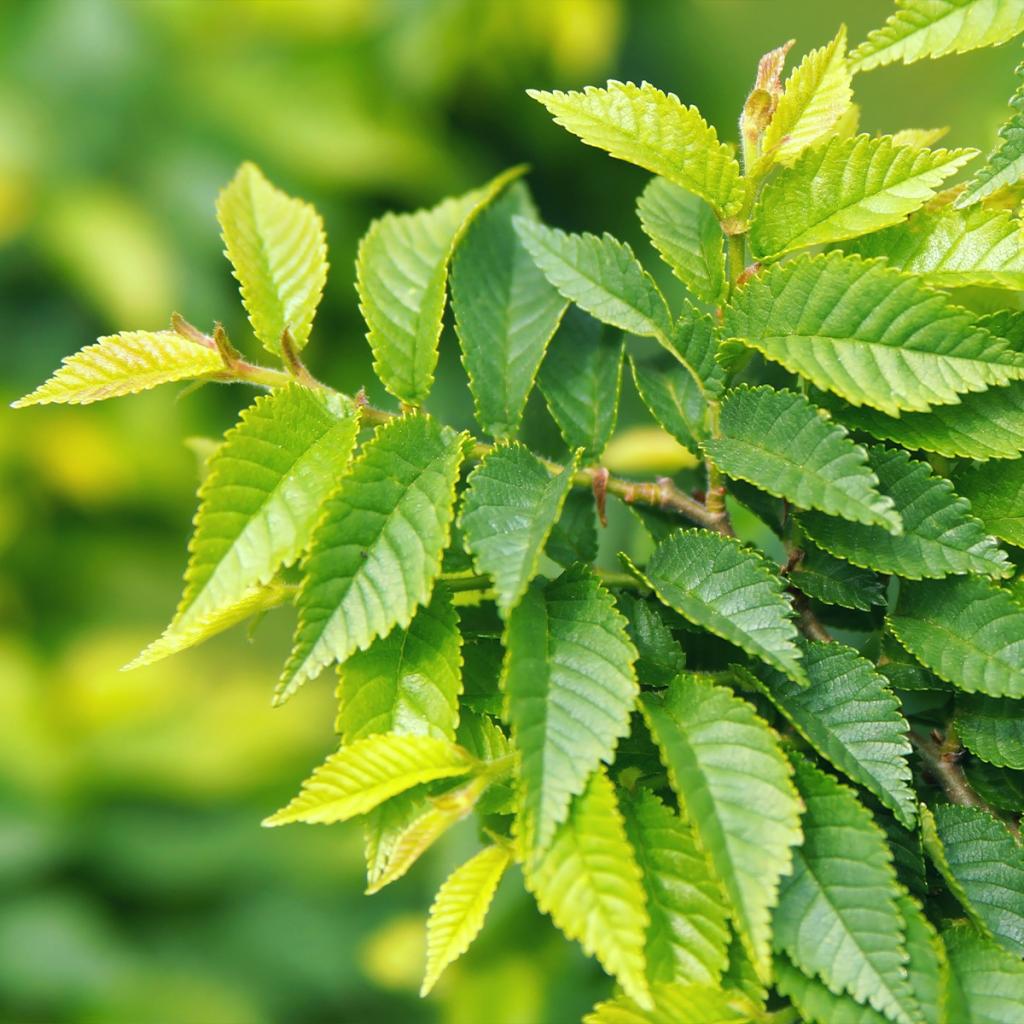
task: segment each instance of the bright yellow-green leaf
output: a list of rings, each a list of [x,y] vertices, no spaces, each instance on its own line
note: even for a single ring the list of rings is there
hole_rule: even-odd
[[[452,873],[440,888],[431,907],[427,927],[427,968],[420,995],[424,996],[428,994],[445,968],[461,956],[479,933],[499,882],[511,860],[509,852],[505,846],[492,845],[481,851]]]
[[[97,342],[66,358],[52,377],[30,394],[13,403],[14,408],[50,403],[83,404],[144,391],[165,383],[213,376],[224,370],[222,358],[215,348],[205,346],[171,331],[150,332],[134,331],[101,337]]]
[[[454,743],[434,737],[417,735],[377,734],[343,747],[325,760],[303,784],[301,792],[288,805],[266,819],[264,826],[276,826],[295,822],[328,823],[343,821],[370,811],[384,801],[421,783],[467,774],[473,769],[474,761],[464,749]]]
[[[271,185],[255,165],[245,162],[217,200],[217,213],[228,257],[239,282],[243,301],[256,336],[268,351],[280,355],[282,333],[287,329],[296,348],[301,349],[306,344],[326,280],[328,266],[326,240],[320,216],[311,205],[288,195]]]
[[[640,166],[677,184],[707,201],[721,218],[737,213],[746,198],[746,186],[730,147],[720,142],[715,129],[706,123],[696,108],[683,105],[675,94],[663,92],[648,83],[636,84],[610,81],[606,88],[588,87],[582,92],[546,92],[530,90],[528,94],[546,107],[557,123],[579,137],[584,143],[604,150],[612,156]]]
[[[828,45],[810,52],[788,78],[786,86],[764,135],[762,149],[765,160],[789,166],[803,150],[828,134],[852,106],[851,73],[846,57],[846,29],[843,25],[836,36]]]

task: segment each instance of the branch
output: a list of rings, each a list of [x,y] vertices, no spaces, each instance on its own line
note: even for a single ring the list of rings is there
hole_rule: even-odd
[[[572,480],[573,486],[593,490],[596,482],[608,493],[616,495],[628,504],[647,505],[677,513],[705,528],[727,534],[732,533],[724,507],[719,508],[699,502],[676,486],[669,478],[663,477],[654,482],[637,482],[610,476],[603,467],[591,466],[578,469]],[[176,314],[171,323],[176,331],[207,347],[219,349],[224,359],[225,369],[216,379],[273,387],[283,386],[297,379],[308,386],[341,394],[335,389],[315,379],[298,360],[287,340],[282,339],[285,358],[289,360],[293,372],[248,363],[228,348],[226,338],[214,340]],[[366,425],[376,425],[386,422],[401,414],[378,409],[359,396],[354,400]],[[494,448],[492,444],[476,441],[471,450],[472,458],[481,459]],[[540,459],[549,470],[556,474],[564,470],[564,465],[545,459]]]
[[[960,764],[964,751],[957,739],[953,728],[948,728],[944,742],[940,743],[936,732],[927,737],[911,729],[908,734],[909,740],[931,776],[939,784],[950,803],[982,809],[1007,825],[1016,838],[1020,838],[1019,828],[1014,822],[1009,822],[975,792],[967,780]]]

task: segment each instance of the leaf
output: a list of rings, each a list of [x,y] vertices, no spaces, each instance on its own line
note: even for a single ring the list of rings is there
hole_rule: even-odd
[[[929,1024],[938,1024],[946,1018],[942,1014],[942,985],[944,976],[945,952],[934,929],[915,902],[905,894],[896,899],[906,926],[907,947],[909,955],[908,972],[921,1013],[921,1020]],[[833,994],[824,983],[799,971],[783,954],[776,959],[776,986],[780,993],[789,998],[807,1024],[885,1024],[888,1018],[871,1007],[859,1004],[846,994]]]
[[[540,559],[552,528],[559,516],[576,470],[578,457],[556,476],[552,476],[542,462],[520,443],[513,442],[497,446],[488,453],[470,475],[459,516],[459,523],[478,572],[494,577],[499,611],[505,618],[520,601],[538,570]]]
[[[878,493],[878,478],[869,466],[867,452],[850,440],[846,429],[830,420],[801,395],[787,390],[741,386],[727,393],[721,404],[718,436],[703,442],[703,450],[727,476],[738,478],[804,509],[816,509],[854,522],[876,526],[888,533],[902,533],[902,525],[891,498]]]
[[[617,596],[618,605],[627,616],[629,637],[639,651],[635,670],[641,682],[650,685],[664,685],[684,670],[686,661],[684,652],[665,621],[661,612],[661,605],[623,592]]]
[[[505,641],[506,653],[503,680],[513,738],[522,760],[520,769],[522,810],[519,820],[520,835],[528,858],[534,858],[549,847],[557,828],[566,819],[573,798],[583,792],[588,779],[601,763],[611,764],[617,742],[629,732],[630,717],[639,691],[633,666],[637,654],[626,632],[626,621],[617,610],[612,597],[590,570],[576,565],[548,584],[535,583],[509,618]]]
[[[341,666],[338,693],[340,704],[337,728],[345,744],[381,732],[428,735],[454,740],[459,720],[459,696],[462,690],[462,642],[457,615],[446,588],[437,587],[429,604],[419,608],[405,630],[396,629],[377,639],[365,650],[356,652]]]
[[[662,258],[676,276],[695,297],[711,305],[720,305],[726,294],[725,260],[722,231],[713,210],[697,196],[665,179],[656,177],[650,181],[637,202],[637,211],[643,229]]]
[[[752,252],[760,259],[777,256],[794,249],[851,238],[896,224],[934,197],[942,181],[975,155],[976,150],[932,150],[893,144],[891,137],[874,138],[863,134],[847,139],[837,138],[820,147],[803,152],[792,168],[782,170],[766,182],[754,211],[750,233]]]
[[[1013,769],[1024,769],[1024,717],[1021,713],[1021,706],[1014,700],[989,697],[982,694],[972,694],[958,697],[956,705],[956,730],[961,742],[976,756],[992,764]]]
[[[791,608],[782,591],[782,579],[770,570],[762,558],[733,539],[698,529],[674,530],[655,550],[643,572],[625,560],[636,576],[654,590],[659,599],[691,622],[725,639],[802,683],[808,681],[799,663],[799,651],[795,644],[796,630],[790,618]]]
[[[819,976],[833,994],[846,993],[902,1024],[913,1024],[919,1018],[915,998],[907,979],[903,921],[897,901],[900,890],[884,835],[851,790],[798,756],[794,758],[797,784],[807,807],[803,816],[804,844],[794,851],[794,872],[783,880],[773,921],[775,950],[786,954],[803,973]]]
[[[949,481],[934,475],[927,463],[913,459],[904,451],[876,446],[868,449],[868,461],[878,477],[882,493],[892,498],[903,525],[903,535],[895,536],[880,528],[845,523],[818,513],[803,514],[800,518],[801,525],[815,543],[836,556],[862,567],[899,575],[907,579],[938,578],[953,574],[975,573],[997,577],[1012,574],[1012,567],[1005,554],[985,531],[983,524],[969,514],[970,504],[955,493]]]
[[[971,503],[971,509],[991,534],[1018,547],[1024,547],[1024,462],[1016,461],[1007,464],[999,462],[967,468],[955,474],[953,479],[959,493]]]
[[[423,416],[407,416],[388,421],[377,430],[343,478],[337,492],[327,501],[304,566],[305,578],[298,600],[299,616],[293,651],[277,691],[278,704],[308,679],[314,678],[330,661],[342,662],[397,626],[405,629],[417,608],[429,600],[449,538],[457,481],[463,453],[463,437]]]
[[[651,277],[643,268],[628,245],[606,233],[600,237],[590,234],[569,234],[527,218],[515,217],[513,222],[520,239],[550,283],[566,298],[600,321],[636,335],[656,338],[667,347],[672,328],[671,317],[665,300]]]
[[[982,460],[1019,458],[1024,448],[1024,384],[1016,382],[1004,387],[992,388],[984,392],[964,395],[960,404],[938,407],[927,413],[904,413],[899,419],[868,408],[845,407],[838,414],[849,427],[867,432],[879,438],[893,441],[907,448],[934,452],[949,457],[964,457]],[[840,403],[829,402],[830,408]]]
[[[610,329],[577,308],[569,308],[541,366],[538,382],[550,412],[570,450],[583,449],[583,459],[588,462],[600,459],[616,425],[621,387],[624,339],[619,331]]]
[[[256,399],[211,458],[209,472],[200,489],[200,504],[190,545],[184,592],[174,617],[164,634],[141,653],[128,667],[147,665],[206,637],[222,623],[242,620],[261,606],[264,589],[282,566],[291,565],[307,547],[326,498],[334,489],[349,460],[359,426],[358,414],[350,401],[334,394],[330,396],[293,384]]]
[[[211,377],[224,372],[223,360],[215,348],[204,346],[173,331],[148,332],[134,331],[99,338],[97,342],[66,358],[51,377],[32,392],[12,403],[12,409],[52,403],[83,405],[109,398],[138,393],[164,384],[187,379]]]
[[[700,311],[686,299],[682,312],[675,322],[668,349],[683,366],[691,372],[705,394],[710,397],[717,397],[724,391],[726,374],[719,360],[720,349],[716,317]]]
[[[967,207],[992,195],[1002,188],[1017,184],[1024,176],[1024,63],[1016,68],[1016,74],[1022,81],[1008,103],[1013,111],[998,131],[1000,141],[995,150],[989,154],[983,166],[976,171],[964,190],[954,201],[954,207]]]
[[[295,348],[301,350],[306,344],[326,280],[328,266],[326,240],[321,217],[310,204],[291,197],[271,185],[255,165],[243,162],[230,184],[218,195],[217,212],[226,254],[231,263],[253,331],[267,351],[281,356],[281,335],[288,329]]]
[[[421,998],[428,994],[446,967],[463,955],[480,930],[498,885],[511,859],[508,851],[504,846],[492,845],[482,850],[453,872],[441,886],[431,907],[427,927],[427,964],[425,977],[420,992]]]
[[[473,811],[489,783],[487,776],[479,776],[458,787],[436,795],[427,795],[422,802],[417,801],[387,837],[386,855],[368,883],[366,894],[371,895],[404,876],[419,859],[443,834]]]
[[[329,757],[303,784],[301,792],[288,805],[266,819],[264,826],[276,826],[294,822],[331,823],[347,820],[372,810],[384,801],[421,783],[467,774],[473,769],[474,761],[465,750],[449,741],[422,735],[377,734],[343,747]]]
[[[645,1008],[651,1005],[645,974],[644,946],[648,920],[640,870],[628,840],[612,784],[601,769],[592,775],[583,793],[574,800],[568,819],[560,826],[548,851],[534,864],[526,863],[525,882],[541,909],[568,938],[579,941],[586,953],[595,956],[607,972],[615,977],[628,996]]]
[[[657,423],[695,456],[699,453],[699,439],[704,436],[707,402],[693,375],[676,360],[665,354],[655,362],[640,363],[630,354],[630,365],[637,392]]]
[[[400,844],[409,831],[431,808],[429,797],[433,787],[439,783],[426,783],[415,786],[388,799],[362,817],[365,857],[367,872],[367,892],[376,892],[385,884],[384,880],[391,872],[391,867],[400,851]]]
[[[905,648],[941,678],[968,692],[978,692],[993,696],[1024,697],[1024,611],[1006,591],[987,581],[971,577],[923,583],[902,583],[897,608],[887,617],[887,626]]]
[[[940,803],[931,811],[922,807],[922,826],[925,848],[936,867],[975,924],[1017,957],[1024,955],[1024,853],[1003,824],[980,808]]]
[[[968,781],[972,789],[984,800],[996,809],[1013,813],[1019,815],[1024,809],[1024,771],[1000,767],[984,761],[971,759],[965,769]]]
[[[648,933],[646,951],[648,977],[652,984],[662,982],[715,986],[728,963],[727,950],[730,936],[727,910],[722,904],[718,882],[712,875],[703,853],[697,845],[691,827],[652,793],[642,790],[626,804],[626,829],[642,871],[651,923]]]
[[[916,803],[908,760],[911,750],[907,737],[908,725],[884,677],[876,672],[873,664],[842,643],[804,643],[803,666],[810,680],[810,687],[798,687],[781,674],[757,669],[763,691],[814,750],[845,775],[874,794],[909,828],[915,827]]]
[[[359,245],[356,266],[360,308],[369,328],[367,337],[374,356],[374,371],[390,393],[409,405],[422,404],[432,386],[445,303],[449,262],[459,240],[476,214],[488,205],[507,185],[522,173],[523,168],[512,168],[480,188],[459,197],[447,199],[431,209],[402,214],[388,213],[373,222]]]
[[[573,490],[568,494],[560,516],[553,527],[544,552],[550,558],[566,568],[576,562],[593,563],[598,555],[598,542],[594,494],[581,490]]]
[[[703,985],[659,984],[651,987],[655,1003],[654,1009],[646,1010],[639,1006],[625,994],[599,1004],[583,1018],[583,1024],[743,1024],[762,1019],[762,1014],[746,994],[736,990],[725,990]]]
[[[887,20],[884,26],[869,33],[867,40],[849,55],[855,71],[865,71],[897,61],[909,64],[922,59],[939,57],[1003,43],[1024,30],[1024,12],[1014,0],[896,0],[898,9]]]
[[[197,645],[251,618],[256,623],[267,612],[288,602],[293,598],[296,587],[276,579],[265,585],[258,585],[249,589],[243,597],[235,603],[205,617],[190,628],[184,629],[169,627],[133,659],[122,667],[122,671],[129,671],[152,664],[164,658]]]
[[[583,92],[544,92],[528,89],[528,94],[546,107],[557,123],[589,145],[605,150],[612,156],[649,170],[705,200],[720,219],[738,212],[746,197],[746,187],[731,148],[719,141],[715,129],[706,123],[695,108],[683,105],[675,94],[662,92],[648,83],[636,84],[609,81],[606,88],[587,87]]]
[[[546,350],[567,305],[540,272],[518,238],[512,224],[513,215],[537,216],[525,185],[517,183],[475,219],[458,246],[452,264],[451,294],[456,325],[478,420],[484,430],[497,438],[512,437],[518,431],[528,396]]]
[[[812,544],[803,543],[803,556],[788,575],[792,583],[806,595],[822,602],[856,610],[869,611],[875,606],[885,606],[886,601],[882,585],[875,574],[838,559]]]
[[[886,267],[883,263],[834,252],[824,256],[802,256],[755,276],[739,291],[725,311],[722,337],[739,341],[855,405],[869,405],[892,415],[906,411],[927,411],[934,405],[957,403],[961,394],[1024,377],[1024,360],[1003,341],[974,326],[972,314],[953,305],[912,277]]]
[[[835,38],[827,46],[809,52],[790,75],[771,120],[764,134],[762,148],[765,160],[789,166],[801,152],[828,134],[852,107],[851,72],[846,59],[846,28],[842,25]]]
[[[919,211],[905,223],[851,242],[846,249],[867,257],[884,257],[891,267],[919,275],[934,287],[949,288],[974,286],[1024,290],[1024,234],[1019,223],[1007,211],[976,208],[965,211],[947,209]]]
[[[950,969],[946,1003],[949,1021],[969,1021],[973,1024],[1018,1024],[1024,991],[1024,963],[978,932],[968,924],[956,924],[944,931],[942,937],[948,953]]]
[[[792,863],[791,847],[800,841],[800,802],[791,780],[792,769],[782,753],[777,735],[756,715],[752,707],[725,688],[685,674],[672,683],[664,697],[648,693],[641,699],[644,711],[683,810],[725,890],[738,931],[762,981],[770,981],[770,911],[776,902],[780,877],[790,870]]]

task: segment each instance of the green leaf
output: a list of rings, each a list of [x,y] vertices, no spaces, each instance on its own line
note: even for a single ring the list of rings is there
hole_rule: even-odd
[[[978,757],[992,764],[1013,769],[1024,769],[1024,718],[1020,704],[1016,700],[990,697],[980,694],[958,696],[956,704],[956,724],[957,734],[965,747]]]
[[[1015,461],[1010,463],[998,462],[967,468],[955,474],[953,480],[958,492],[971,503],[971,509],[991,534],[1018,547],[1024,547],[1024,461]]]
[[[637,211],[643,229],[660,255],[676,276],[695,297],[711,305],[719,305],[726,294],[725,260],[722,231],[714,212],[704,201],[685,189],[663,178],[654,178],[643,191],[637,203]]]
[[[1003,43],[1024,30],[1024,12],[1015,0],[897,0],[898,10],[891,15],[882,27],[869,33],[867,40],[849,55],[855,71],[865,71],[897,61],[909,64],[922,59],[939,57]]]
[[[377,639],[365,650],[356,652],[341,666],[338,693],[340,704],[337,728],[345,743],[381,732],[430,735],[454,741],[459,719],[458,699],[462,689],[462,642],[457,614],[445,587],[437,587],[429,604],[418,609],[406,630],[396,629]]]
[[[897,901],[901,892],[884,835],[850,789],[798,756],[794,760],[798,787],[807,807],[803,816],[804,844],[794,851],[794,870],[782,883],[773,921],[775,950],[783,952],[807,975],[818,975],[833,994],[846,993],[902,1024],[912,1024],[920,1018],[906,970],[908,956],[903,937],[904,924]]]
[[[657,423],[695,456],[699,454],[699,439],[704,436],[707,402],[693,375],[674,358],[664,354],[654,362],[642,363],[630,354],[630,365],[637,392]]]
[[[1017,66],[1016,74],[1022,81],[1008,103],[1013,112],[999,130],[1000,142],[994,151],[988,155],[985,164],[977,170],[963,192],[954,200],[954,206],[962,208],[978,202],[995,193],[1002,188],[1017,184],[1024,176],[1024,64]]]
[[[109,398],[138,393],[167,383],[196,378],[208,378],[224,372],[223,360],[215,348],[202,345],[173,331],[132,331],[99,338],[97,342],[66,358],[51,377],[32,392],[12,403],[13,408],[54,403],[83,405]]]
[[[518,604],[536,573],[550,533],[561,512],[578,463],[578,455],[557,476],[553,476],[539,459],[517,441],[497,446],[488,453],[470,475],[459,517],[459,523],[478,572],[494,577],[498,609],[504,618]]]
[[[643,268],[628,245],[606,233],[600,237],[590,234],[569,234],[527,218],[516,217],[512,220],[519,237],[539,268],[562,295],[602,322],[639,336],[656,338],[667,347],[672,330],[671,316],[664,298],[651,277]]]
[[[474,761],[465,750],[449,741],[422,735],[377,734],[343,747],[331,756],[303,783],[302,790],[289,804],[265,820],[264,826],[276,826],[294,822],[331,823],[347,820],[372,810],[384,801],[421,783],[467,774],[474,768]]]
[[[415,786],[388,799],[367,813],[362,819],[365,857],[367,872],[367,892],[377,892],[385,884],[384,880],[391,872],[391,867],[400,851],[401,841],[431,807],[429,799],[433,786],[445,784],[441,783],[426,783]]]
[[[974,286],[1024,290],[1024,234],[1019,223],[1006,211],[977,208],[964,211],[947,208],[921,211],[904,223],[858,240],[847,246],[847,250],[868,257],[884,257],[891,267],[919,275],[934,287],[949,288]]]
[[[333,660],[340,663],[395,627],[407,627],[416,609],[429,600],[450,534],[456,486],[463,455],[463,437],[421,415],[393,419],[380,427],[345,474],[338,490],[326,503],[304,566],[306,576],[298,598],[299,618],[294,647],[277,692],[278,704]]]
[[[697,529],[674,531],[655,549],[643,573],[625,559],[631,571],[654,591],[660,600],[693,623],[736,645],[802,683],[808,681],[799,663],[800,654],[795,644],[796,630],[791,620],[791,606],[782,591],[782,580],[757,553],[744,547],[734,539]]]
[[[801,525],[814,542],[832,554],[864,568],[896,574],[908,579],[939,578],[953,574],[976,573],[996,577],[1012,574],[1012,565],[994,539],[987,535],[982,523],[969,514],[970,504],[955,493],[949,481],[933,474],[928,463],[913,459],[903,450],[875,446],[868,449],[869,463],[877,475],[882,493],[892,498],[903,525],[903,535],[894,536],[882,528],[846,523],[819,513],[801,514]]]
[[[536,581],[510,616],[505,640],[506,656],[503,679],[513,737],[521,758],[521,798],[520,833],[527,856],[533,859],[549,846],[558,826],[566,819],[573,798],[583,792],[588,779],[601,763],[611,764],[617,742],[629,732],[630,717],[639,691],[633,666],[637,655],[626,631],[626,620],[617,610],[609,592],[588,569],[577,565],[546,585]]]
[[[445,304],[448,270],[453,251],[475,215],[489,204],[508,184],[522,173],[523,168],[512,168],[480,188],[426,210],[405,214],[388,213],[374,222],[359,244],[356,266],[360,308],[369,328],[367,337],[374,356],[374,370],[389,392],[405,403],[418,406],[427,396],[432,386]]]
[[[750,236],[752,250],[757,259],[775,257],[794,249],[848,239],[896,224],[934,197],[941,182],[976,154],[976,150],[933,150],[894,145],[891,137],[874,138],[863,134],[847,139],[838,138],[802,154],[791,169],[783,169],[765,183],[753,214]]]
[[[968,781],[972,789],[984,800],[996,809],[1010,812],[1019,815],[1024,809],[1024,771],[1000,767],[981,760],[971,759],[965,768]]]
[[[739,291],[725,311],[722,337],[739,341],[855,405],[868,405],[895,416],[901,411],[927,411],[933,406],[958,402],[960,393],[976,391],[1024,377],[1024,359],[1002,340],[975,326],[971,313],[954,306],[917,279],[886,267],[883,263],[834,252],[824,256],[802,256],[755,276]]]
[[[1024,609],[1004,590],[990,582],[972,577],[921,583],[902,583],[898,606],[887,618],[887,626],[905,648],[941,678],[968,692],[978,692],[993,696],[1024,697]]]
[[[922,827],[926,849],[938,870],[975,924],[1018,957],[1024,955],[1024,853],[1003,824],[980,808],[940,803],[932,812],[922,806]]]
[[[873,664],[842,643],[804,643],[803,665],[810,680],[810,687],[798,687],[781,674],[757,669],[764,693],[812,747],[836,768],[879,798],[909,829],[914,827],[916,805],[908,760],[911,750],[907,737],[908,725],[884,677],[876,672]]]
[[[792,866],[791,847],[800,841],[800,802],[791,780],[792,769],[780,749],[778,737],[747,703],[727,689],[694,676],[681,675],[663,696],[648,694],[641,699],[652,732],[662,752],[672,786],[702,848],[708,856],[728,898],[739,933],[762,981],[770,981],[770,911],[776,902],[780,879]]]
[[[595,500],[593,494],[582,490],[572,490],[567,496],[560,516],[552,529],[545,550],[548,557],[566,568],[576,562],[593,563],[598,555],[598,543]]]
[[[614,976],[630,998],[646,1008],[651,1006],[645,974],[644,945],[649,922],[640,870],[627,837],[613,786],[602,769],[592,775],[585,791],[574,800],[568,819],[560,826],[547,853],[535,864],[526,863],[525,880],[540,908],[569,939],[578,940],[587,954],[595,956],[608,973]]]
[[[685,668],[685,653],[664,620],[660,605],[624,592],[618,595],[618,604],[627,617],[629,635],[638,652],[636,671],[641,682],[650,685],[665,685]]]
[[[584,143],[604,150],[614,157],[647,169],[705,200],[720,218],[737,213],[746,198],[746,187],[731,148],[719,141],[715,129],[707,124],[694,107],[687,107],[672,93],[666,94],[648,83],[636,84],[609,81],[606,88],[587,87],[583,92],[544,92],[528,89],[528,94],[546,107],[558,124],[579,137]]]
[[[735,990],[724,990],[704,985],[659,984],[651,988],[655,1004],[653,1009],[644,1009],[625,994],[599,1004],[583,1018],[583,1024],[746,1024],[764,1019],[763,1015],[745,993]]]
[[[927,1024],[939,1024],[946,1019],[942,1012],[942,987],[945,970],[945,952],[936,932],[915,901],[904,894],[896,900],[906,927],[906,939],[909,958],[908,973],[921,1014],[921,1020]],[[858,1003],[846,994],[835,994],[817,978],[809,977],[796,968],[783,954],[776,959],[776,987],[781,994],[789,998],[807,1024],[883,1024],[889,1019],[871,1007]]]
[[[624,349],[624,338],[620,332],[609,328],[577,308],[569,308],[541,366],[538,383],[548,407],[570,450],[583,449],[583,459],[588,462],[599,460],[615,428],[619,407]]]
[[[981,460],[1018,458],[1024,449],[1024,384],[1017,382],[1005,387],[992,388],[984,392],[964,395],[960,404],[935,408],[931,412],[905,413],[898,418],[867,408],[840,407],[837,400],[830,401],[829,406],[850,427],[899,444],[907,448],[933,452],[949,457],[965,457]]]
[[[718,359],[720,349],[716,318],[710,314],[701,312],[687,300],[683,305],[683,311],[675,322],[671,336],[669,350],[683,366],[692,372],[704,393],[710,397],[717,397],[724,391],[726,374]]]
[[[518,238],[512,224],[513,215],[537,216],[525,184],[516,183],[499,199],[479,214],[458,246],[452,264],[451,297],[461,348],[479,423],[485,431],[498,438],[511,437],[518,431],[525,406],[543,356],[567,306],[564,300],[540,272]]]
[[[835,38],[827,46],[809,52],[790,75],[771,120],[764,134],[762,146],[765,160],[790,166],[799,154],[834,130],[841,118],[850,110],[852,101],[851,72],[846,57],[846,28],[842,25]]]
[[[325,284],[328,266],[326,240],[321,218],[311,205],[288,195],[271,185],[255,165],[243,162],[231,183],[221,192],[217,202],[217,214],[222,236],[254,333],[266,350],[280,356],[282,333],[287,329],[297,350],[305,347]]]
[[[280,568],[291,564],[306,550],[324,502],[348,464],[359,426],[358,414],[350,401],[334,394],[330,396],[293,384],[258,399],[244,411],[238,425],[229,431],[210,461],[209,472],[200,489],[200,506],[196,515],[183,596],[168,630],[128,666],[146,665],[205,638],[221,624],[246,618],[264,602],[266,588]]]
[[[875,606],[885,606],[886,600],[882,584],[874,573],[854,566],[833,556],[812,544],[803,543],[803,557],[789,573],[789,578],[796,587],[808,596],[825,603],[856,610],[869,611]]]
[[[878,493],[878,479],[868,464],[866,451],[849,439],[846,429],[830,420],[802,396],[789,390],[741,386],[727,393],[721,404],[718,436],[703,442],[703,449],[723,473],[756,486],[803,509],[814,509],[855,522],[879,527],[889,533],[902,533],[902,525],[891,498]]]
[[[431,907],[427,925],[427,964],[425,977],[420,992],[421,997],[428,994],[446,967],[463,955],[481,929],[499,883],[512,858],[504,846],[492,845],[482,850],[453,872],[441,886]]]
[[[627,832],[642,871],[651,921],[646,948],[648,978],[652,983],[663,982],[715,986],[728,962],[727,951],[730,937],[727,909],[723,906],[717,880],[711,874],[705,856],[696,843],[692,828],[652,793],[640,790],[625,806]]]
[[[371,895],[404,876],[426,851],[448,830],[472,812],[488,785],[488,779],[481,775],[458,787],[436,795],[425,794],[425,799],[412,804],[386,837],[386,856],[380,861],[366,890],[366,895]]]
[[[946,1000],[948,1021],[968,1021],[972,1024],[1019,1024],[1021,1006],[1024,999],[1024,963],[978,932],[968,924],[956,924],[944,931],[942,937],[948,953],[950,972]]]

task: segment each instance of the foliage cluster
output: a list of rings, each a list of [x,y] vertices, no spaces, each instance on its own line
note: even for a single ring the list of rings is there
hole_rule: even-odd
[[[251,617],[294,603],[299,622],[276,702],[337,664],[340,746],[265,824],[362,822],[370,893],[400,879],[439,836],[473,814],[484,845],[440,889],[428,917],[425,994],[479,932],[499,882],[514,864],[542,910],[616,979],[616,992],[587,1018],[591,1023],[886,1020],[899,1024],[1019,1020],[1024,1000],[1024,863],[1017,823],[1024,806],[1024,593],[1019,566],[1024,562],[1024,322],[1013,293],[1024,290],[1024,126],[1019,92],[997,148],[964,184],[943,184],[978,154],[934,147],[941,131],[858,134],[855,73],[1004,42],[1024,30],[1024,11],[1013,0],[904,0],[886,24],[848,54],[844,29],[782,79],[788,44],[764,56],[740,119],[740,159],[694,108],[646,83],[532,94],[568,132],[655,175],[636,204],[643,229],[688,296],[677,309],[628,246],[608,235],[570,234],[542,223],[518,168],[428,210],[377,219],[360,244],[355,280],[379,379],[401,406],[392,413],[317,381],[301,360],[328,273],[321,218],[245,164],[218,200],[218,220],[254,335],[280,368],[250,362],[218,326],[208,335],[177,315],[166,332],[126,331],[81,350],[19,405],[90,402],[177,381],[239,381],[265,388],[208,460],[180,605],[166,631],[131,663],[145,666]],[[691,453],[707,480],[620,480],[603,468],[626,366],[655,423]],[[449,298],[483,441],[426,414]],[[604,569],[598,527],[616,500],[641,519],[651,543]],[[556,464],[517,437],[535,383],[569,450]]]

